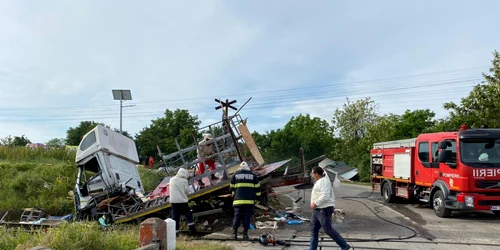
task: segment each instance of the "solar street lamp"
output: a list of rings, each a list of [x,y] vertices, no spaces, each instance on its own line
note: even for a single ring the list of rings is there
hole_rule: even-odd
[[[123,101],[128,100],[132,100],[131,91],[129,90],[112,90],[114,100],[119,100],[120,102],[120,134],[122,134],[122,115]]]

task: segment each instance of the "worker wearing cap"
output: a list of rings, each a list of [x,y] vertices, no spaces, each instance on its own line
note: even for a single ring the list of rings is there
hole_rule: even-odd
[[[198,158],[200,161],[198,164],[198,174],[200,175],[204,173],[205,173],[205,164],[209,165],[209,170],[212,171],[216,169],[215,164],[215,162],[211,159],[207,159],[206,158],[204,162],[201,161],[202,157],[201,158],[202,153],[205,158],[209,156],[214,154],[213,148],[212,147],[212,143],[202,145],[205,143],[213,139],[212,135],[208,133],[206,135],[205,133],[203,140],[199,142],[199,147],[201,148],[197,150]],[[212,174],[211,178],[213,179],[215,178],[214,174]]]
[[[345,240],[332,226],[332,215],[334,211],[335,201],[335,197],[332,188],[332,184],[328,177],[324,176],[324,171],[320,166],[315,166],[312,170],[311,174],[315,182],[311,194],[311,202],[310,206],[313,210],[313,213],[311,223],[310,250],[316,250],[318,246],[319,231],[322,226],[324,231],[329,236],[344,250],[350,249],[350,247]]]
[[[234,239],[237,239],[237,231],[240,225],[240,220],[243,219],[243,239],[248,239],[248,232],[250,225],[250,220],[253,215],[254,207],[261,194],[260,187],[260,183],[256,174],[251,171],[247,163],[243,161],[237,171],[233,175],[230,186],[231,188],[233,199],[234,216],[233,225],[233,233]]]
[[[185,216],[188,223],[188,226],[191,233],[196,233],[196,228],[193,219],[192,213],[188,204],[189,187],[188,183],[189,171],[183,168],[180,168],[175,176],[169,180],[170,203],[171,203],[173,219],[175,220],[176,224],[176,231],[179,232],[180,224],[180,219],[183,214]]]

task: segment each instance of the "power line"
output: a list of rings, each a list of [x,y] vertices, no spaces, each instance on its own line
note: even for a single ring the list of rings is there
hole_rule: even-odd
[[[114,120],[119,118],[119,115],[113,114],[111,115],[88,115],[72,117],[52,118],[42,118],[38,117],[31,119],[26,119],[26,117],[18,117],[22,119],[16,120],[19,122],[63,122],[70,121],[93,120]],[[422,103],[422,99],[413,100],[409,99],[405,99],[404,104],[425,104],[423,106],[437,104],[441,105],[444,103],[442,102],[433,103],[429,101],[443,101],[443,93],[433,93],[425,95],[425,103]],[[264,106],[252,107],[245,108],[248,110],[261,110],[267,114],[269,114],[269,108],[276,108],[278,111],[282,108],[286,108],[292,111],[295,106],[284,103],[281,104]],[[141,112],[139,113],[133,113],[125,114],[124,117],[131,118],[136,118],[158,116],[163,116],[163,112],[153,112],[145,113]],[[375,101],[380,107],[384,104],[392,104],[395,106],[382,106],[385,108],[401,107],[401,104],[394,104],[395,100],[386,99],[381,101]],[[317,101],[313,103],[314,108],[323,108],[332,107],[332,103],[324,100],[322,101]],[[377,97],[391,96],[394,94],[386,93],[382,93],[382,95],[373,95]],[[461,91],[453,90],[455,91],[448,91],[444,94],[448,95],[455,93],[461,93]],[[312,103],[298,103],[295,105],[309,105]],[[354,101],[357,99],[352,99],[350,100]],[[364,98],[363,96],[358,99]],[[411,107],[415,109],[415,106]]]
[[[341,85],[349,85],[363,83],[375,83],[383,81],[386,82],[393,80],[399,80],[416,78],[435,75],[446,73],[458,72],[462,72],[475,69],[483,69],[487,66],[482,66],[484,67],[479,67],[444,71],[410,75],[404,76],[385,78],[375,79],[362,81],[344,82],[330,84],[296,88],[280,89],[265,91],[250,92],[244,93],[222,94],[219,96],[243,96],[274,93],[293,91],[301,91],[315,89],[319,88],[334,87],[338,87]],[[110,105],[88,106],[90,105],[82,106],[60,106],[46,107],[28,108],[24,108],[0,109],[0,111],[5,111],[9,110],[11,111],[34,110],[68,109],[81,108],[92,108],[115,107],[115,105],[109,104]],[[180,99],[165,101],[139,102],[140,103],[134,102],[134,104],[143,104],[166,103],[199,102],[200,99],[212,99],[213,96],[200,96],[196,97],[184,99]]]
[[[264,105],[287,101],[288,102],[294,102],[309,99],[313,96],[320,96],[327,93],[327,89],[322,89],[311,91],[309,89],[301,92],[285,95],[275,95],[275,94],[266,92],[263,96],[253,96],[254,99],[259,101],[264,100],[264,102],[259,102],[259,104]],[[454,80],[452,81],[430,81],[430,84],[422,84],[416,81],[416,86],[406,86],[395,88],[392,86],[377,85],[379,89],[383,90],[385,92],[399,90],[425,88],[433,88],[446,85],[453,84],[456,89],[456,87],[465,86],[472,87],[471,81],[481,80],[481,78],[475,77],[474,78],[469,77],[465,78],[461,78],[445,79],[448,80]],[[115,113],[114,109],[104,108],[99,108],[97,109],[66,110],[69,112],[78,112],[101,111],[112,113]],[[136,111],[141,110],[149,110],[155,107],[162,108],[170,108],[160,104],[154,105],[145,105],[135,104],[139,106],[133,109]],[[187,102],[183,105],[177,105],[171,108],[184,108],[199,107],[200,100]],[[362,86],[360,87],[350,87],[348,90],[349,93],[357,93],[357,91],[362,91],[366,96],[366,86]],[[0,110],[0,115],[3,114],[15,111],[21,111],[18,109],[12,109],[6,110]],[[34,111],[45,110],[44,108],[32,108],[25,111]],[[328,95],[331,97],[347,96],[348,94],[336,95]],[[248,107],[252,107],[256,103],[249,103]],[[273,100],[273,102],[265,102],[265,100]],[[240,99],[237,101],[244,101]],[[403,84],[402,81],[399,85]],[[324,96],[319,98],[325,98]]]
[[[338,95],[331,95],[324,98],[319,98],[315,100],[307,101],[300,100],[284,101],[276,103],[274,102],[265,102],[257,104],[253,106],[248,106],[245,110],[265,109],[283,106],[289,106],[289,103],[299,105],[309,105],[318,103],[321,104],[326,102],[330,105],[334,102],[345,102],[344,96]],[[429,90],[425,89],[416,90],[412,89],[407,89],[404,91],[411,91],[412,95],[418,98],[421,96],[429,97],[436,96],[441,97],[443,94],[448,95],[456,93],[462,93],[466,91],[466,89],[460,88],[455,88],[452,90],[442,89],[433,89],[429,95]],[[64,115],[45,115],[43,119],[53,119],[59,117],[71,119],[78,119],[88,117],[104,118],[107,116],[112,116],[116,115],[116,112],[88,112],[88,114]],[[134,110],[133,112],[124,113],[128,117],[132,117],[138,115],[162,115],[164,111],[152,111],[146,112]],[[390,91],[386,91],[369,96],[373,99],[377,97],[391,97],[396,95]],[[208,111],[212,112],[211,107],[196,107],[188,109],[191,111],[198,111],[196,112]],[[27,115],[19,114],[13,114],[8,116],[0,116],[0,118],[21,118],[25,119]],[[363,98],[368,97],[364,94],[349,95],[351,100],[356,99],[356,97]],[[398,92],[399,97],[400,96],[405,93]],[[412,98],[408,97],[407,100]],[[39,116],[35,118],[41,117]]]

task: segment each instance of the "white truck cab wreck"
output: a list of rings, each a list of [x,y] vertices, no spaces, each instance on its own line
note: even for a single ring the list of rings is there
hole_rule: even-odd
[[[82,220],[93,220],[103,215],[110,215],[117,212],[112,206],[113,200],[129,195],[141,197],[144,192],[144,188],[136,165],[139,163],[137,149],[133,140],[104,126],[98,125],[84,136],[78,147],[75,160],[78,168],[78,173],[74,193],[74,198],[76,218]]]

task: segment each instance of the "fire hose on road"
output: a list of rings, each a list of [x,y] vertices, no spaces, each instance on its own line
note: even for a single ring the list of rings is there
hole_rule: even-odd
[[[413,235],[402,237],[393,237],[376,239],[364,238],[344,238],[348,242],[390,242],[407,243],[430,244],[466,245],[471,246],[471,245],[480,246],[489,246],[500,247],[500,244],[479,243],[467,242],[457,242],[435,241],[411,241],[410,239],[416,237],[418,233],[412,228],[403,224],[391,221],[384,218],[379,215],[365,203],[356,199],[369,199],[374,193],[373,189],[370,194],[366,196],[344,196],[340,198],[342,199],[357,202],[362,204],[374,214],[378,218],[388,223],[410,230]],[[257,242],[263,245],[273,245],[296,246],[309,246],[309,244],[303,244],[311,242],[308,240],[300,240],[296,239],[284,240],[276,240],[273,235],[269,233],[265,233],[258,238],[253,238],[246,240],[239,239],[237,240],[231,239],[201,238],[200,240],[230,241],[246,241]],[[326,237],[320,237],[319,242],[327,243],[334,242],[333,240]],[[387,249],[389,248],[367,247],[361,247],[364,249]],[[318,245],[319,249],[328,246]],[[353,245],[351,249],[356,249]]]

